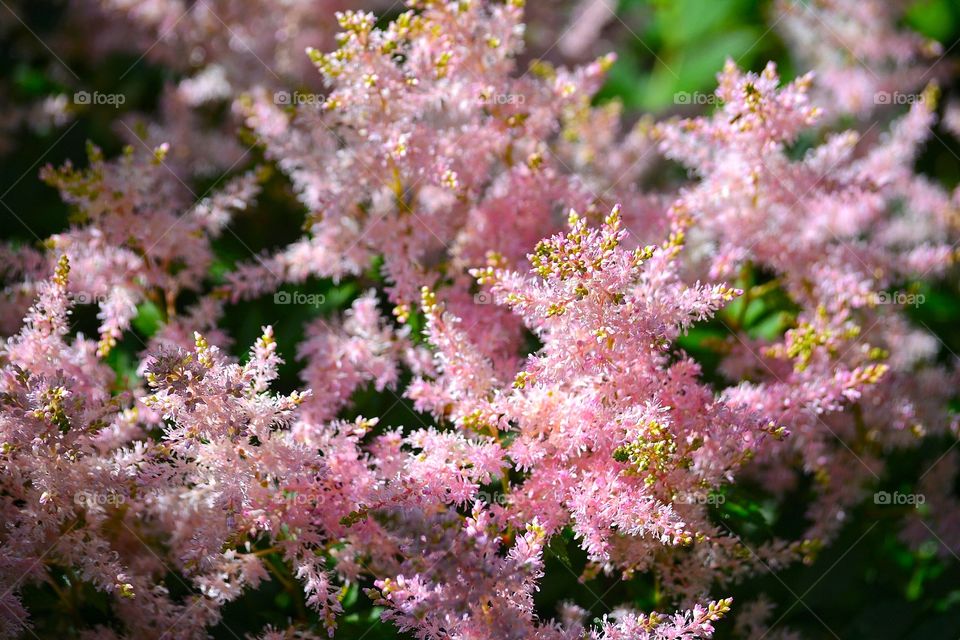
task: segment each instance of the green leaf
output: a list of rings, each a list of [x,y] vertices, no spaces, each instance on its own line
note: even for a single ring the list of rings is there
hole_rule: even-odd
[[[725,22],[737,12],[739,3],[726,1],[705,2],[701,0],[679,0],[663,4],[657,12],[662,32],[662,37],[667,46],[681,47],[694,42],[711,33],[718,33]]]
[[[571,561],[567,547],[567,541],[561,536],[555,536],[550,542],[548,546],[548,551],[562,563],[569,568],[571,565]]]
[[[18,66],[15,71],[14,76],[14,82],[20,90],[29,95],[36,96],[40,96],[52,92],[55,88],[42,71],[25,66]]]
[[[927,37],[943,42],[949,38],[956,28],[955,16],[951,10],[949,0],[927,0],[916,3],[907,10],[906,17],[907,23]]]
[[[156,304],[151,301],[146,301],[137,306],[137,314],[132,322],[133,326],[142,334],[148,337],[153,336],[159,329],[163,322],[163,314],[160,308]]]
[[[349,586],[346,593],[343,598],[342,602],[342,606],[346,608],[352,607],[357,603],[359,592],[359,586],[355,583]]]

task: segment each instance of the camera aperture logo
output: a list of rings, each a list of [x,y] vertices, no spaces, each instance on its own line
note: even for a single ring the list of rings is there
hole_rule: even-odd
[[[493,296],[490,292],[482,291],[474,295],[474,300],[475,304],[482,305],[488,305],[494,302]]]

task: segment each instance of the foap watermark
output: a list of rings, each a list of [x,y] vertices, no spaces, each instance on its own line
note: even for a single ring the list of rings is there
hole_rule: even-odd
[[[916,308],[925,303],[925,296],[920,293],[915,293],[904,291],[895,291],[893,292],[882,291],[873,293],[868,296],[868,303],[875,306],[884,305],[912,306]]]
[[[85,291],[69,292],[68,295],[69,299],[76,305],[103,305],[108,299],[110,295]]]
[[[681,503],[703,505],[708,505],[717,506],[725,504],[726,500],[726,496],[721,493],[709,493],[704,492],[700,493],[692,493],[683,495],[677,497],[676,501]]]
[[[274,294],[274,304],[281,305],[308,306],[318,307],[323,305],[326,301],[325,295],[314,293],[306,293],[298,291],[279,291]]]
[[[325,107],[327,99],[325,95],[320,94],[299,92],[278,91],[273,94],[273,102],[279,106],[308,106]]]
[[[489,92],[485,91],[480,93],[479,99],[482,104],[487,105],[501,106],[512,105],[524,105],[526,102],[526,96],[522,94]]]
[[[74,94],[73,99],[74,104],[82,106],[93,106],[106,105],[118,108],[126,103],[126,95],[119,93],[104,93],[97,91],[90,92],[86,91],[79,91]]]
[[[490,304],[494,302],[492,294],[488,292],[482,291],[484,292],[479,292],[474,295],[474,300],[475,304],[485,305]]]
[[[505,506],[509,504],[509,495],[502,492],[495,492],[479,491],[476,496],[475,501],[479,501],[489,505],[495,505]]]
[[[924,494],[915,494],[901,493],[897,491],[892,492],[882,491],[874,493],[874,504],[885,506],[901,506],[905,505],[912,506],[917,506],[922,505],[926,502]]]
[[[891,92],[881,91],[874,94],[874,104],[879,105],[908,105],[921,104],[925,102],[926,98],[924,94],[918,94],[895,91]]]
[[[87,491],[81,491],[74,494],[74,502],[77,506],[86,507],[90,507],[97,506],[102,507],[123,505],[126,501],[126,497],[122,495],[114,493],[103,493]]]
[[[292,506],[311,506],[322,505],[325,501],[325,495],[319,491],[301,492],[303,491],[284,490],[279,494],[280,501]]]
[[[673,100],[674,104],[681,105],[717,105],[721,103],[721,99],[712,93],[702,92],[688,92],[683,91],[674,93]]]

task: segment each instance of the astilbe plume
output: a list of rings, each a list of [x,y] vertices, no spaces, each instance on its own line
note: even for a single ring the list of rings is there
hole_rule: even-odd
[[[45,580],[47,561],[71,568],[82,579],[107,592],[126,597],[133,594],[126,567],[112,553],[108,532],[113,514],[94,500],[87,510],[85,496],[123,496],[136,486],[136,467],[145,447],[138,443],[125,452],[114,451],[115,443],[129,443],[137,429],[135,415],[122,411],[122,399],[111,396],[109,385],[114,375],[108,366],[97,358],[96,344],[80,336],[68,339],[70,303],[67,293],[69,263],[65,258],[59,261],[54,278],[41,285],[20,333],[5,341],[0,354],[2,364],[0,430],[4,471],[2,482],[2,582],[5,586],[1,617],[3,634],[14,636],[28,616],[15,596],[24,581]]]
[[[544,242],[533,257],[535,276],[488,268],[477,272],[483,282],[492,281],[494,297],[512,307],[545,343],[514,378],[503,379],[471,342],[461,320],[447,310],[434,292],[425,287],[421,298],[430,342],[435,349],[436,374],[417,378],[406,391],[418,409],[431,412],[448,431],[417,431],[405,437],[395,432],[381,436],[371,449],[384,485],[346,518],[351,542],[373,556],[366,566],[380,576],[373,596],[392,611],[387,616],[423,638],[446,637],[480,638],[579,637],[580,631],[534,624],[531,595],[541,571],[543,541],[569,525],[593,559],[628,571],[649,567],[660,549],[679,549],[706,538],[703,508],[684,498],[731,477],[752,442],[765,437],[764,424],[754,415],[696,388],[696,365],[686,359],[669,365],[669,345],[690,322],[706,317],[736,293],[722,286],[686,288],[672,272],[674,247],[631,251],[620,246],[623,235],[616,210],[597,231],[575,217],[570,232]],[[693,637],[705,634],[727,604],[681,618],[645,623],[652,637]],[[485,505],[478,494],[483,484],[503,482],[504,500]],[[376,549],[401,549],[409,559],[399,564],[380,557]],[[609,384],[614,373],[636,376],[636,388]],[[460,529],[455,507],[473,504],[472,514]],[[729,425],[723,438],[705,432],[715,419]],[[622,637],[612,624],[604,626],[603,637]],[[496,552],[506,538],[515,540],[502,558]],[[403,452],[403,444],[421,452],[413,457]],[[370,548],[369,536],[388,537]],[[578,377],[568,377],[571,362]],[[514,473],[524,480],[507,483]]]
[[[593,109],[589,104],[613,58],[607,57],[575,70],[555,69],[543,62],[520,74],[515,60],[523,42],[522,2],[490,3],[418,2],[383,29],[374,29],[374,16],[360,12],[341,13],[341,48],[329,54],[311,53],[329,88],[322,103],[278,107],[267,92],[252,95],[246,107],[247,123],[281,171],[287,174],[308,213],[307,235],[275,253],[241,266],[229,276],[235,301],[272,291],[283,282],[298,283],[312,276],[341,278],[363,273],[374,256],[381,256],[390,298],[402,311],[415,302],[420,285],[445,283],[447,303],[486,336],[476,344],[502,373],[512,371],[521,342],[520,324],[496,307],[475,304],[465,270],[478,264],[515,265],[544,234],[560,228],[568,206],[596,215],[619,200],[651,240],[666,231],[658,199],[637,192],[634,179],[644,168],[643,156],[655,148],[643,126],[621,139],[618,108]],[[606,170],[592,176],[593,159],[607,155]]]
[[[119,51],[137,56],[135,66],[144,60],[174,71],[178,79],[165,84],[159,107],[161,118],[132,117],[122,120],[116,130],[132,144],[171,144],[170,166],[183,178],[196,174],[221,174],[243,161],[250,150],[235,137],[236,120],[211,116],[222,110],[228,111],[241,94],[256,87],[283,94],[288,101],[300,92],[307,93],[321,88],[303,51],[308,47],[332,47],[337,26],[332,14],[355,4],[344,0],[297,0],[280,3],[243,0],[202,0],[194,3],[180,0],[151,0],[133,3],[126,0],[73,0],[70,5],[69,21],[94,34],[94,42],[86,45],[84,54],[100,56]],[[381,0],[364,2],[371,9],[390,6]],[[72,32],[63,35],[68,39],[76,38]]]
[[[500,380],[429,290],[422,296],[438,370],[412,384],[407,394],[453,429],[386,432],[362,443],[376,421],[322,423],[303,419],[296,411],[308,393],[274,397],[266,391],[280,361],[268,328],[244,365],[231,362],[197,333],[194,349],[160,348],[144,365],[150,394],[136,399],[105,393],[113,373],[97,360],[95,345],[81,337],[68,341],[67,259],[63,257],[53,282],[43,285],[23,331],[4,348],[4,454],[17,473],[4,479],[8,532],[33,546],[3,545],[10,575],[30,568],[13,586],[42,577],[45,564],[81,567],[83,578],[120,599],[138,598],[136,605],[116,604],[127,631],[170,628],[186,607],[195,611],[190,624],[178,624],[174,635],[187,638],[218,619],[217,607],[267,577],[259,545],[279,549],[305,584],[309,599],[332,630],[338,606],[332,577],[317,550],[332,552],[341,581],[376,576],[375,599],[390,608],[387,617],[422,637],[579,637],[582,631],[535,623],[531,596],[542,573],[542,547],[549,536],[570,523],[595,560],[620,564],[625,571],[650,565],[657,550],[708,541],[703,511],[681,497],[727,479],[764,429],[755,416],[695,388],[696,365],[684,359],[670,365],[669,344],[692,321],[706,317],[737,293],[721,286],[685,288],[672,270],[676,247],[630,251],[619,246],[624,234],[615,211],[598,231],[575,219],[570,232],[544,242],[533,258],[538,275],[483,271],[497,296],[509,299],[545,344],[514,381]],[[600,637],[620,637],[634,627],[647,629],[652,637],[701,637],[726,610],[726,602],[671,619],[627,617],[603,624]],[[201,594],[185,605],[174,604],[158,580],[171,569],[195,583]],[[501,505],[486,504],[478,495],[482,485],[507,478],[510,468],[526,477]],[[638,377],[636,389],[610,386],[610,374],[627,368]],[[572,355],[583,365],[579,379],[564,380],[561,363]],[[705,431],[714,419],[731,425],[722,439]],[[606,512],[594,513],[586,503],[590,495],[610,502]],[[22,535],[41,512],[46,535]],[[575,354],[559,336],[573,329],[581,336]],[[161,440],[143,439],[150,424],[163,430]],[[472,516],[462,521],[456,507],[472,504]],[[497,550],[511,538],[505,557]]]
[[[554,156],[547,143],[561,130],[565,114],[586,105],[599,84],[608,59],[575,71],[545,69],[515,77],[515,55],[523,42],[522,3],[428,2],[418,11],[406,11],[383,30],[374,29],[375,17],[358,11],[341,14],[341,48],[330,54],[311,53],[330,88],[322,105],[301,105],[293,109],[280,109],[264,93],[250,97],[247,122],[265,146],[267,153],[291,179],[310,216],[309,234],[283,251],[240,270],[234,277],[235,296],[251,296],[273,288],[281,281],[298,282],[311,275],[342,277],[364,271],[375,253],[382,255],[394,303],[413,303],[421,283],[433,284],[439,269],[463,283],[457,272],[483,261],[492,235],[500,238],[496,248],[505,259],[518,260],[542,235],[544,220],[559,224],[565,206],[587,207],[591,196]]]
[[[66,254],[76,270],[69,291],[82,303],[95,303],[99,305],[101,355],[109,352],[137,312],[137,305],[146,300],[154,301],[168,315],[174,315],[177,298],[184,290],[200,290],[213,259],[210,242],[221,233],[235,211],[243,209],[256,195],[258,188],[256,173],[249,173],[234,179],[210,196],[195,202],[191,190],[175,176],[165,164],[168,147],[164,145],[149,153],[127,146],[121,159],[107,162],[97,147],[89,147],[89,168],[78,170],[69,163],[59,170],[48,167],[41,173],[44,179],[59,190],[64,201],[74,209],[73,222],[69,230],[51,237],[45,242],[54,254]],[[19,287],[17,293],[22,298],[31,296],[31,287]]]
[[[564,0],[563,2],[547,4],[532,2],[527,5],[525,18],[528,28],[525,51],[526,56],[553,60],[582,61],[587,59],[601,47],[609,44],[602,39],[603,28],[618,18],[616,3],[611,0]]]
[[[271,428],[284,422],[303,396],[273,397],[264,393],[279,361],[268,329],[245,366],[228,363],[198,335],[196,352],[163,351],[150,358],[146,373],[155,394],[135,399],[129,394],[110,395],[114,374],[97,356],[96,344],[80,336],[69,339],[68,259],[60,259],[54,279],[40,286],[38,300],[30,310],[23,331],[6,342],[1,353],[2,379],[3,502],[4,634],[13,636],[28,620],[15,595],[26,583],[50,579],[47,567],[57,567],[115,597],[114,610],[128,633],[193,638],[218,620],[217,604],[236,596],[241,585],[255,585],[267,575],[257,556],[219,552],[241,526],[269,528],[269,524],[257,519],[258,508],[275,515],[288,501],[270,486],[268,480],[290,475],[289,487],[318,475],[318,463],[298,463],[297,443],[270,437]],[[162,579],[173,566],[193,580],[203,594],[180,604],[170,597]],[[231,510],[240,490],[245,490],[247,509],[235,517]],[[164,428],[164,439],[155,442],[148,437],[149,428]],[[263,441],[247,453],[242,443],[259,436]],[[223,471],[234,473],[237,481],[221,484]],[[245,488],[253,475],[258,478],[252,490]],[[96,637],[112,635],[102,627]],[[206,517],[213,509],[220,517]]]
[[[177,0],[150,0],[133,4],[125,0],[73,0],[76,13],[88,13],[90,20],[106,24],[109,28],[96,36],[111,46],[141,53],[153,61],[193,75],[198,90],[192,93],[202,103],[204,98],[223,98],[254,85],[274,86],[283,81],[308,81],[310,64],[302,53],[307,46],[331,46],[337,25],[331,14],[348,6],[343,0],[292,0],[276,8],[266,2],[255,4],[233,0],[206,0],[188,3]],[[377,8],[374,0],[369,8]]]
[[[955,374],[936,363],[937,339],[924,329],[914,328],[887,292],[901,284],[945,274],[954,261],[956,195],[913,173],[912,163],[935,121],[935,89],[931,89],[877,141],[863,145],[855,132],[836,133],[794,160],[792,146],[819,115],[806,96],[811,79],[803,76],[783,88],[772,64],[760,74],[742,73],[730,63],[721,75],[717,95],[723,106],[712,116],[661,124],[656,134],[663,153],[691,167],[699,180],[683,189],[669,212],[677,228],[690,228],[692,271],[723,278],[744,277],[749,281],[748,298],[784,291],[799,310],[782,340],[767,342],[750,335],[734,322],[722,370],[732,380],[752,379],[762,383],[733,392],[792,433],[786,444],[762,450],[757,460],[767,485],[785,490],[798,481],[787,460],[799,453],[802,473],[814,475],[819,496],[810,507],[808,542],[819,546],[843,525],[847,508],[860,501],[882,472],[883,452],[957,428],[947,411],[956,380]]]
[[[899,0],[776,0],[777,18],[775,25],[803,63],[817,72],[818,103],[827,109],[831,118],[850,113],[865,118],[879,108],[893,104],[902,104],[925,84],[946,71],[941,45],[901,26],[901,22],[910,3]]]
[[[249,90],[266,90],[278,104],[322,101],[323,82],[303,52],[308,47],[326,51],[335,45],[338,26],[335,13],[348,10],[393,11],[402,3],[383,0],[286,0],[282,3],[229,0],[148,0],[142,3],[125,0],[71,0],[65,4],[65,27],[43,36],[44,44],[28,38],[17,46],[37,48],[29,52],[33,58],[48,57],[52,49],[84,63],[100,63],[117,53],[135,57],[123,74],[124,79],[143,64],[154,64],[171,72],[172,78],[163,86],[156,118],[133,115],[121,118],[115,128],[130,144],[171,144],[170,166],[183,178],[223,172],[242,162],[251,149],[235,137],[236,120],[215,115],[230,108]],[[565,11],[552,6],[548,12],[535,5],[528,19],[536,26],[530,39],[532,53],[553,53],[555,57],[584,59],[595,47],[599,29],[616,15],[607,1],[578,3],[571,21],[555,19]],[[65,92],[23,105],[4,101],[0,130],[14,132],[23,125],[42,132],[66,124],[86,108],[73,103]],[[0,18],[0,29],[13,31],[29,13],[29,3],[11,0]],[[75,85],[76,75],[59,60],[51,58],[49,73],[78,92],[89,88]]]

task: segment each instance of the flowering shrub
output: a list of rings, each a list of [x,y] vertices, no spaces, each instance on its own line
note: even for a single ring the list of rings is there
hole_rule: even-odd
[[[217,624],[231,631],[230,606],[276,582],[297,605],[296,620],[256,631],[266,638],[335,636],[353,599],[364,596],[395,629],[418,639],[708,639],[733,608],[738,584],[751,575],[815,559],[877,488],[891,452],[959,436],[950,405],[958,377],[930,329],[911,323],[901,286],[953,277],[959,195],[916,171],[914,164],[938,117],[938,85],[913,82],[923,54],[936,50],[897,25],[898,14],[881,2],[831,2],[807,12],[787,2],[777,7],[814,72],[783,83],[773,63],[754,74],[729,61],[719,74],[713,113],[624,126],[620,107],[595,103],[613,56],[570,69],[537,61],[525,72],[517,64],[524,44],[523,1],[415,1],[386,21],[333,3],[290,2],[271,10],[228,2],[86,2],[73,6],[77,19],[116,19],[113,29],[162,34],[161,46],[118,40],[108,28],[90,52],[133,46],[190,76],[166,90],[161,119],[122,128],[131,145],[113,160],[91,144],[86,168],[47,166],[40,175],[73,211],[68,226],[36,246],[3,246],[0,366],[0,636],[32,633],[34,591],[48,590],[68,608],[95,601],[104,619],[72,631],[85,637],[203,638]],[[246,356],[231,355],[230,315],[257,298],[287,302],[285,286],[307,287],[318,279],[356,284],[342,313],[313,313],[293,351],[281,354],[273,327],[266,325]],[[629,596],[601,619],[571,600],[552,612],[538,605],[549,556],[567,545],[585,557],[581,580],[603,574],[627,583],[654,580],[652,608]],[[218,259],[218,244],[280,181],[306,213],[301,236],[230,266]],[[947,454],[917,481],[938,509],[910,513],[901,536],[916,548],[935,535],[945,556],[959,551],[955,454]],[[746,540],[717,512],[728,496],[747,485],[762,487],[768,510],[795,509],[802,490],[803,529]],[[867,25],[896,47],[878,51],[858,36],[861,69],[808,42],[813,24],[855,32]],[[761,599],[744,605],[734,631],[742,638],[790,637],[770,622],[772,605]],[[367,392],[408,406],[411,423],[393,424],[359,400]],[[587,2],[579,10],[595,22],[568,47],[582,52],[605,22],[605,3]],[[77,332],[70,317],[97,309],[97,336]],[[200,195],[190,185],[213,168],[231,176]],[[234,115],[211,127],[201,111],[213,101]],[[865,98],[895,91],[912,95],[909,108]],[[284,357],[300,363],[298,386],[283,382]],[[262,151],[262,164],[250,167],[241,140]],[[884,116],[865,130],[843,128],[876,112]],[[121,376],[118,351],[135,360]],[[691,350],[690,334],[714,332]]]

